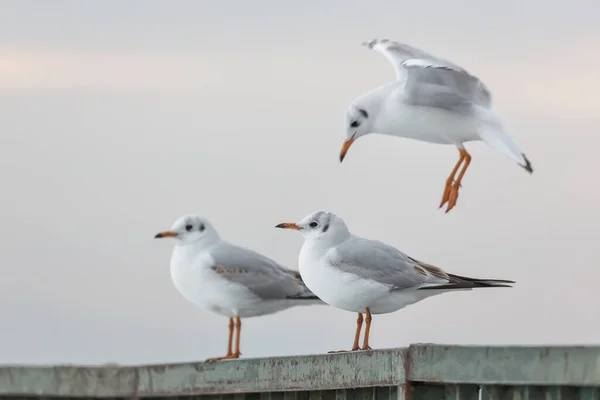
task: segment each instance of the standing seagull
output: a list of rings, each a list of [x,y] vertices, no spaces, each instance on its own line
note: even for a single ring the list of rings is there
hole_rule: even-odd
[[[446,181],[440,208],[447,203],[446,213],[455,206],[461,181],[471,161],[471,155],[465,150],[464,142],[481,140],[514,160],[529,173],[533,172],[531,164],[514,140],[504,132],[501,119],[491,109],[491,94],[485,84],[462,68],[445,60],[435,57],[408,45],[385,39],[375,39],[363,44],[381,53],[393,64],[396,74],[396,80],[379,87],[356,98],[348,108],[346,117],[347,131],[340,155],[341,163],[354,140],[371,133],[378,133],[414,139],[432,143],[455,145],[459,151],[459,160]],[[463,163],[458,178],[454,177]]]
[[[488,279],[476,279],[450,274],[435,266],[421,262],[382,242],[359,237],[352,234],[343,220],[332,213],[319,211],[311,214],[298,223],[282,223],[275,227],[298,230],[305,238],[299,257],[299,268],[303,279],[309,289],[331,306],[345,310],[359,313],[352,351],[370,349],[369,337],[372,314],[390,313],[431,296],[447,292],[487,287],[508,287],[515,281]],[[358,346],[363,319],[362,312],[366,314],[364,338],[362,348]]]
[[[270,259],[250,250],[230,244],[222,240],[209,221],[198,216],[190,215],[179,218],[169,231],[158,233],[155,238],[171,237],[177,239],[170,263],[171,277],[176,288],[190,302],[229,318],[229,332],[227,352],[225,356],[207,359],[207,361],[236,358],[240,356],[240,342],[241,318],[246,318],[271,314],[298,305],[324,304],[304,284],[299,273],[284,268]],[[234,325],[234,318],[236,333],[235,352],[232,348]]]

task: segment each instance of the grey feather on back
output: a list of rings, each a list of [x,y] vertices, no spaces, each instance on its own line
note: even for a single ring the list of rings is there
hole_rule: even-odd
[[[403,253],[391,246],[378,241],[360,238],[355,238],[338,246],[331,256],[330,262],[334,267],[363,279],[370,279],[388,286],[392,290],[396,290],[417,287],[426,281],[426,277],[415,268],[417,264]]]
[[[211,255],[216,262],[212,269],[221,276],[233,284],[238,284],[244,286],[260,298],[264,300],[269,300],[310,297],[315,297],[303,283],[298,272],[286,269],[280,266],[272,260],[253,251],[225,243],[221,243],[211,250]]]

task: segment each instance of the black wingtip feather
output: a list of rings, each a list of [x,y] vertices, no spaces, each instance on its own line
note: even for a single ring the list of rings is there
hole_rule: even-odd
[[[533,169],[531,164],[527,157],[526,158],[525,154],[522,154],[522,155],[525,160],[526,164],[523,166],[522,166],[525,170],[531,174],[533,173]]]
[[[473,278],[452,274],[448,274],[449,277],[461,280],[473,282],[489,282],[504,283],[513,284],[517,282],[510,280],[490,279],[481,279]]]
[[[456,275],[448,274],[450,281],[449,283],[436,286],[430,286],[424,287],[418,290],[428,290],[451,289],[470,289],[474,288],[497,287],[506,287],[511,288],[515,281],[507,280],[485,279],[470,278]]]
[[[285,298],[291,300],[319,300],[319,297],[315,296],[289,296]]]

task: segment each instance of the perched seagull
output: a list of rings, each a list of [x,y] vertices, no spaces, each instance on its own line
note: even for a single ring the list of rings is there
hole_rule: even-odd
[[[308,289],[303,282],[299,273],[285,268],[268,258],[250,250],[223,241],[208,220],[198,216],[190,215],[179,218],[169,231],[158,233],[155,238],[171,237],[177,239],[170,263],[171,277],[176,288],[185,298],[196,305],[229,318],[229,331],[227,352],[225,356],[207,359],[207,361],[236,358],[240,356],[240,342],[241,318],[246,318],[271,314],[298,305],[325,304]],[[232,350],[234,319],[236,332],[235,351]]]
[[[382,54],[393,64],[396,74],[396,80],[359,96],[349,105],[346,116],[346,137],[340,153],[340,163],[344,158],[349,148],[356,139],[371,133],[378,133],[414,139],[432,143],[455,145],[459,151],[459,159],[446,182],[440,207],[447,203],[446,213],[456,205],[461,181],[471,161],[471,157],[464,147],[465,142],[480,140],[511,158],[531,174],[534,168],[515,142],[504,130],[501,119],[492,111],[491,93],[485,84],[462,68],[445,60],[435,57],[408,45],[385,39],[375,39],[362,44]],[[462,163],[462,168],[455,179]]]
[[[487,287],[509,287],[513,280],[477,279],[450,274],[435,266],[421,262],[382,242],[359,237],[352,234],[343,220],[332,213],[319,211],[311,214],[297,223],[281,223],[275,227],[298,230],[306,238],[299,255],[299,269],[302,277],[308,288],[326,303],[337,308],[358,313],[357,325],[352,350],[369,350],[369,337],[372,314],[381,314],[390,313],[434,295],[452,291],[468,290]],[[363,320],[362,312],[366,314],[364,338],[362,348],[358,346]]]

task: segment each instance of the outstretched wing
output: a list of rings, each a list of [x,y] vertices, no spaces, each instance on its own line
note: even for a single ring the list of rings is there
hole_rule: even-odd
[[[384,55],[392,64],[395,70],[397,80],[406,82],[405,87],[406,101],[416,105],[439,107],[454,110],[474,104],[489,108],[491,104],[491,93],[485,84],[462,68],[446,60],[434,56],[408,45],[385,39],[374,39],[363,44]]]
[[[462,69],[446,60],[441,59],[414,47],[409,45],[386,39],[373,39],[362,44],[367,47],[382,54],[387,59],[391,62],[396,73],[397,80],[403,80],[406,76],[406,71],[402,64],[407,60],[414,59],[428,60],[432,63],[448,66],[460,71]]]
[[[317,298],[314,294],[305,286],[298,272],[285,269],[272,260],[253,251],[226,243],[221,243],[210,252],[214,265],[210,267],[217,273],[230,282],[244,286],[260,298],[266,300],[301,298]]]

